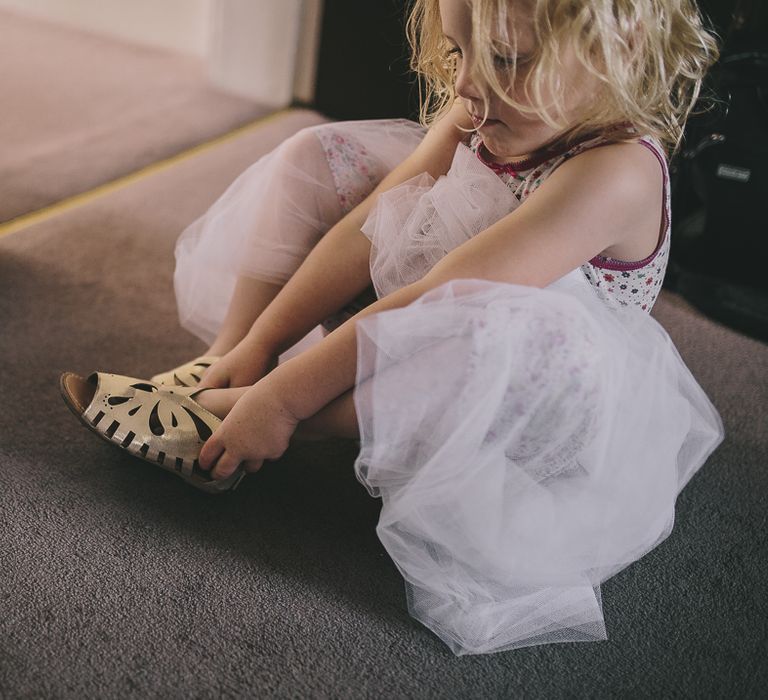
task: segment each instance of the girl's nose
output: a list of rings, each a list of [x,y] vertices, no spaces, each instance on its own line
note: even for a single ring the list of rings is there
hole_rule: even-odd
[[[470,62],[462,59],[457,71],[455,86],[455,90],[458,96],[465,99],[474,100],[481,99],[482,95],[471,75]]]

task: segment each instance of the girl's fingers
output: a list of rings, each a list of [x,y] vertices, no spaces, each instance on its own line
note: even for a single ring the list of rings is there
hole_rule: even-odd
[[[199,457],[199,464],[202,469],[208,470],[215,464],[224,451],[224,445],[220,442],[215,434],[206,441],[201,450]]]
[[[225,479],[235,472],[241,463],[241,459],[238,457],[225,450],[216,463],[215,467],[211,473],[211,477],[216,480]]]

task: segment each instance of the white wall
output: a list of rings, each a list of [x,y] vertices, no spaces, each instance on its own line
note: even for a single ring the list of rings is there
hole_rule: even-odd
[[[316,0],[219,0],[213,5],[209,59],[209,71],[214,83],[232,92],[275,106],[287,105],[295,95],[307,102],[313,98],[314,76],[322,4]]]
[[[300,21],[301,0],[222,0],[214,4],[212,16],[209,52],[209,73],[214,83],[232,92],[277,105],[285,105],[292,97],[294,68]]]
[[[324,4],[324,0],[304,0],[300,35],[294,77],[294,97],[302,102],[311,103],[315,96],[315,85],[320,44]]]
[[[38,16],[79,28],[120,38],[142,44],[165,48],[201,57],[207,56],[211,7],[213,0],[0,0],[0,7]]]

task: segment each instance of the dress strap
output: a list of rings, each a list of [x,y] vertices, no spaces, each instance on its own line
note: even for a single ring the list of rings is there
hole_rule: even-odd
[[[663,203],[662,220],[656,247],[650,255],[640,261],[623,261],[600,255],[597,255],[589,261],[593,266],[605,269],[619,271],[627,271],[640,269],[651,263],[665,244],[671,221],[671,209],[669,175],[667,163],[662,147],[652,138],[647,136],[639,138],[638,142],[652,152],[656,157],[661,167],[663,176]]]

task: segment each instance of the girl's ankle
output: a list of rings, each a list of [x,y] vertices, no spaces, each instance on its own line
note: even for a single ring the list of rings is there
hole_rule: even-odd
[[[226,343],[220,343],[217,339],[204,353],[205,356],[216,357],[222,357],[234,347],[234,345],[224,344]]]

